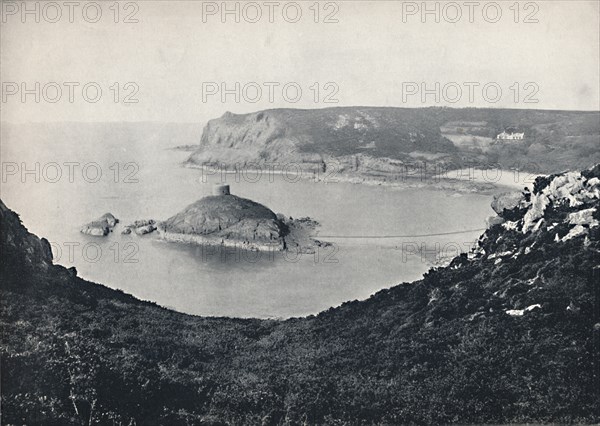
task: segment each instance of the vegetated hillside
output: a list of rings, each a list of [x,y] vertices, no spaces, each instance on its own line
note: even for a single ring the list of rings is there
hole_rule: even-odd
[[[600,112],[551,111],[539,110],[422,108],[418,109],[381,107],[337,107],[311,110],[289,109],[275,109],[240,115],[227,112],[222,117],[209,121],[204,129],[199,148],[188,160],[189,164],[221,163],[231,167],[237,163],[269,162],[273,163],[300,162],[312,163],[327,162],[334,158],[342,162],[352,162],[347,156],[365,156],[375,158],[389,158],[410,164],[419,161],[436,162],[445,167],[458,167],[468,165],[515,167],[534,172],[558,172],[579,167],[583,164],[592,165],[600,161]],[[524,132],[526,136],[524,141],[496,141],[494,137],[505,129]]]
[[[318,160],[326,156],[340,156],[367,152],[379,157],[395,157],[399,154],[408,153],[417,149],[430,152],[452,153],[456,150],[450,141],[442,139],[434,114],[424,114],[419,110],[388,108],[355,108],[350,107],[308,110],[292,109],[277,109],[262,111],[250,114],[238,115],[227,112],[222,117],[208,122],[202,134],[200,154],[210,149],[228,149],[244,151],[239,153],[251,156],[248,160],[268,160],[295,159]],[[207,155],[213,155],[209,150]]]
[[[600,332],[599,298],[600,294],[600,165],[591,170],[538,179],[533,192],[520,197],[501,197],[493,204],[501,214],[483,236],[475,252],[455,258],[448,267],[430,270],[422,280],[381,291],[365,301],[353,301],[313,316],[283,321],[195,317],[174,312],[79,278],[74,271],[52,265],[47,243],[26,232],[15,213],[0,205],[2,259],[0,310],[2,333],[2,412],[4,424],[57,425],[84,424],[262,424],[406,424],[544,422],[600,422],[599,350]]]

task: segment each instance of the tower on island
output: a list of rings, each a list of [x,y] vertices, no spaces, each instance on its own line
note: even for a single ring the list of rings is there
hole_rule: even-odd
[[[212,192],[213,196],[230,195],[230,185],[225,185],[217,184],[213,186],[213,188]]]

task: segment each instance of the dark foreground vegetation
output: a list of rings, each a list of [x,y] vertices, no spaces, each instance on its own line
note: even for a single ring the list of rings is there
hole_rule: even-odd
[[[538,228],[522,233],[525,216],[532,208],[526,201],[503,212],[505,223],[492,226],[481,239],[478,252],[455,258],[448,267],[430,271],[422,280],[381,291],[364,302],[353,301],[311,317],[279,321],[197,317],[177,313],[77,277],[75,272],[52,264],[49,242],[28,233],[15,213],[0,204],[2,258],[0,299],[1,341],[1,403],[3,424],[54,425],[97,424],[117,425],[260,424],[406,424],[542,422],[600,422],[599,343],[600,332],[599,297],[600,274],[599,203],[600,185],[591,185],[600,174],[599,167],[580,176],[587,192],[578,191],[574,207],[564,197],[565,192],[553,191]],[[570,213],[588,211],[582,233],[559,242],[576,226],[567,219]],[[550,187],[553,178],[538,181],[533,196]]]

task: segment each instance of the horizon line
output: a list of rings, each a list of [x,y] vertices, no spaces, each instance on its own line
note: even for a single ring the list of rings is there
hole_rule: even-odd
[[[522,111],[568,112],[575,113],[600,113],[600,105],[597,110],[571,109],[530,108],[491,107],[462,107],[440,106],[435,105],[418,107],[394,106],[358,105],[351,105],[347,106],[330,106],[318,108],[304,108],[282,107],[261,109],[243,113],[234,113],[226,109],[220,116],[214,118],[218,118],[227,112],[236,115],[247,115],[262,111],[279,110],[315,111],[327,109],[342,108],[379,108],[402,109],[409,109],[413,110],[422,109],[432,109],[436,108],[441,109],[464,110],[499,110]],[[73,123],[86,124],[106,124],[110,123],[115,124],[143,124],[147,123],[162,124],[198,124],[208,120],[190,121],[171,121],[149,120],[101,120],[97,121],[75,120],[32,121],[14,121],[0,120],[0,124],[65,124]]]

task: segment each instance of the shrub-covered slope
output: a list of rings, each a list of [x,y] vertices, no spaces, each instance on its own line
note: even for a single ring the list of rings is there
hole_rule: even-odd
[[[422,280],[381,291],[364,301],[353,301],[315,316],[279,321],[203,318],[181,314],[77,278],[74,271],[52,265],[47,244],[25,231],[16,214],[2,206],[0,210],[2,250],[0,308],[2,335],[2,419],[4,424],[169,424],[355,424],[559,422],[600,422],[599,350],[600,330],[599,300],[600,167],[590,170],[538,179],[533,192],[507,203],[496,223],[481,237],[479,247],[473,253],[455,258],[448,267],[431,270]]]

